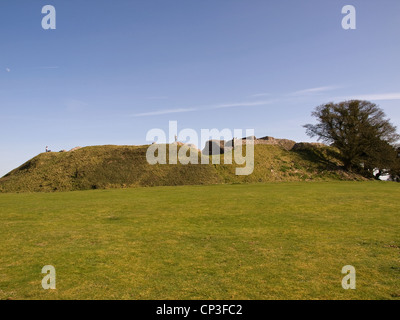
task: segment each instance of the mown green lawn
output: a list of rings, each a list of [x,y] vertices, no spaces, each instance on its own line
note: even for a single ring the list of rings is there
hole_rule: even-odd
[[[400,184],[385,182],[293,182],[260,184],[164,187],[29,194],[0,194],[0,299],[400,299]],[[57,290],[44,290],[41,285],[43,265],[54,265],[57,273]],[[356,290],[344,290],[340,282],[344,276],[340,271],[345,264],[356,267]]]

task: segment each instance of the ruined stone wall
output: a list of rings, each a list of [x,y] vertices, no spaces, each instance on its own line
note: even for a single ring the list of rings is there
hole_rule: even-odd
[[[222,140],[211,140],[207,141],[202,153],[206,155],[213,155],[222,154],[227,151],[232,150],[233,147],[237,145],[251,144],[258,145],[278,145],[287,150],[302,150],[312,148],[326,146],[321,143],[307,143],[303,142],[297,143],[295,141],[287,139],[279,139],[272,137],[268,136],[257,139],[255,136],[250,136],[250,137],[226,141]]]

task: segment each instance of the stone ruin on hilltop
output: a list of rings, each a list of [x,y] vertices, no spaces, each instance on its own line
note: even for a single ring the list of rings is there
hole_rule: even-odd
[[[326,145],[319,143],[308,143],[304,142],[296,143],[295,141],[287,139],[278,139],[273,137],[267,136],[261,138],[257,138],[254,136],[250,136],[246,138],[236,139],[236,138],[227,141],[223,140],[211,140],[207,141],[204,148],[201,152],[205,155],[214,155],[223,154],[228,151],[230,151],[237,145],[251,144],[258,145],[277,145],[287,150],[301,150],[308,149],[311,147],[322,147]]]

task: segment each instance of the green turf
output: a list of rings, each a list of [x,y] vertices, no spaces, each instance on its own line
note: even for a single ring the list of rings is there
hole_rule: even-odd
[[[400,208],[399,204],[400,184],[388,182],[292,182],[260,184],[164,187],[85,191],[60,193],[0,194],[0,299],[400,299]],[[344,290],[341,285],[341,268],[346,265],[353,265],[357,272],[357,290]],[[57,273],[57,290],[44,290],[41,286],[43,265],[54,265]]]

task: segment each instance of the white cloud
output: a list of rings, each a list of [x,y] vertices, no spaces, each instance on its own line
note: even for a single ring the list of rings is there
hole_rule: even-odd
[[[151,112],[139,113],[131,115],[133,117],[152,116],[168,114],[175,113],[179,113],[195,111],[198,110],[195,108],[181,108],[177,109],[172,109],[153,111]]]
[[[320,93],[337,89],[337,87],[333,86],[325,86],[321,87],[311,88],[294,92],[289,95],[304,95]]]
[[[130,115],[133,117],[152,116],[168,114],[175,113],[179,113],[196,111],[200,111],[218,109],[223,108],[242,107],[246,107],[266,105],[272,103],[272,102],[273,101],[270,100],[266,101],[259,101],[247,102],[231,103],[212,105],[199,107],[185,108],[170,109],[164,110],[159,110],[141,113],[134,114]]]
[[[5,72],[10,72],[12,70],[9,68],[4,69],[7,71]]]
[[[257,93],[259,94],[254,94],[249,97],[257,97],[268,96],[271,94],[269,93]]]
[[[211,106],[207,109],[214,109],[225,108],[238,107],[255,106],[266,105],[272,103],[271,99],[266,101],[258,101],[250,102],[232,103],[222,104]]]
[[[400,100],[400,93],[385,93],[383,94],[371,94],[361,95],[349,97],[343,97],[339,99],[346,100],[351,100],[349,99],[356,100]]]

